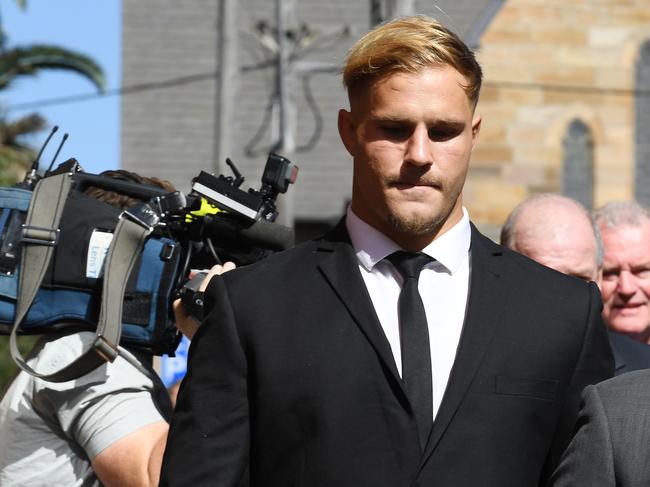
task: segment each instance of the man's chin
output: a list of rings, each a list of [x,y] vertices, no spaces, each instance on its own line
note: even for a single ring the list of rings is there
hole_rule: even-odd
[[[615,332],[627,335],[635,339],[646,341],[642,338],[650,335],[650,316],[630,316],[628,313],[628,316],[620,316],[615,315],[611,317],[610,328]]]
[[[406,215],[400,214],[391,214],[389,218],[390,225],[396,230],[401,233],[409,235],[425,235],[437,232],[444,222],[441,218],[436,215],[424,215],[410,214]]]

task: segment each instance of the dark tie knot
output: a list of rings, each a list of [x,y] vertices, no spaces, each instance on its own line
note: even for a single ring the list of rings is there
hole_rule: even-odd
[[[393,264],[400,273],[404,279],[412,278],[417,280],[423,267],[435,260],[431,257],[421,252],[414,253],[403,251],[396,251],[385,258]]]

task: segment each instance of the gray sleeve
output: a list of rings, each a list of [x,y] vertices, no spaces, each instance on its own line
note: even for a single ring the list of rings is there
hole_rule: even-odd
[[[550,484],[554,487],[576,487],[580,486],[601,487],[616,486],[612,444],[608,421],[599,393],[595,386],[587,386],[582,395],[582,403],[577,424],[577,432],[564,453],[559,466],[553,475]]]
[[[35,382],[34,398],[36,407],[49,416],[49,420],[57,423],[63,433],[81,447],[90,460],[104,449],[125,436],[149,424],[164,420],[154,401],[154,381],[119,356],[114,362],[105,364],[86,375],[76,380],[58,384],[39,380]],[[88,338],[85,334],[70,335],[47,345],[39,359],[41,368],[60,368],[60,364],[69,362],[80,354],[88,339],[94,339],[92,332]]]

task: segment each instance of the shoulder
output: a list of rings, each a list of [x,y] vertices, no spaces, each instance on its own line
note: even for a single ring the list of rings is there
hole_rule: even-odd
[[[544,287],[545,291],[553,293],[555,289],[561,293],[574,292],[587,295],[594,292],[590,288],[596,288],[582,280],[562,273],[541,264],[521,254],[500,245],[480,233],[476,228],[472,225],[472,254],[478,254],[476,258],[489,259],[493,262],[495,271],[504,274],[512,283],[513,279],[519,287],[527,288],[531,286],[538,287]]]
[[[96,337],[95,333],[88,331],[83,331],[79,332],[69,333],[64,334],[58,333],[50,333],[43,336],[36,344],[30,353],[28,361],[31,367],[41,373],[50,374],[55,372],[71,362],[91,346]],[[55,383],[48,382],[50,385]]]
[[[107,362],[74,380],[63,382],[54,382],[33,378],[35,392],[53,397],[57,391],[68,391],[82,396],[92,393],[104,394],[133,389],[150,390],[156,386],[153,373],[149,376],[140,371],[125,359],[123,355],[128,353],[131,360],[138,363],[144,368],[149,368],[142,358],[122,349],[119,356],[112,362]],[[79,357],[86,351],[92,347],[96,339],[96,333],[88,331],[81,331],[64,335],[54,334],[47,335],[37,344],[32,352],[29,362],[32,367],[40,373],[49,374],[59,370]]]
[[[290,249],[273,254],[257,262],[235,269],[220,276],[229,286],[241,282],[250,285],[273,283],[277,284],[279,279],[286,283],[294,278],[299,279],[313,272],[322,258],[336,253],[353,251],[351,244],[344,239],[330,238],[331,232],[323,236],[299,244]]]
[[[650,369],[645,369],[626,373],[596,384],[594,388],[602,399],[608,401],[613,400],[620,403],[625,402],[632,402],[642,404],[646,407],[650,402]]]
[[[620,448],[629,448],[633,450],[647,452],[647,445],[650,440],[650,411],[648,407],[650,400],[650,370],[640,370],[620,375],[586,388],[583,394],[583,410],[585,414],[607,425],[613,443]],[[650,454],[645,457],[638,465],[647,465],[650,459]]]

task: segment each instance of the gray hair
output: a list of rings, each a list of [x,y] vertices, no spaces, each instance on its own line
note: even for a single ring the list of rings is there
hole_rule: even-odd
[[[635,201],[614,201],[606,204],[593,212],[593,217],[598,224],[607,228],[615,228],[623,226],[639,226],[643,224],[645,220],[650,220],[650,211]]]
[[[602,267],[604,263],[604,246],[600,230],[595,218],[591,215],[588,214],[589,218],[594,234],[596,242],[596,259],[598,268]]]

